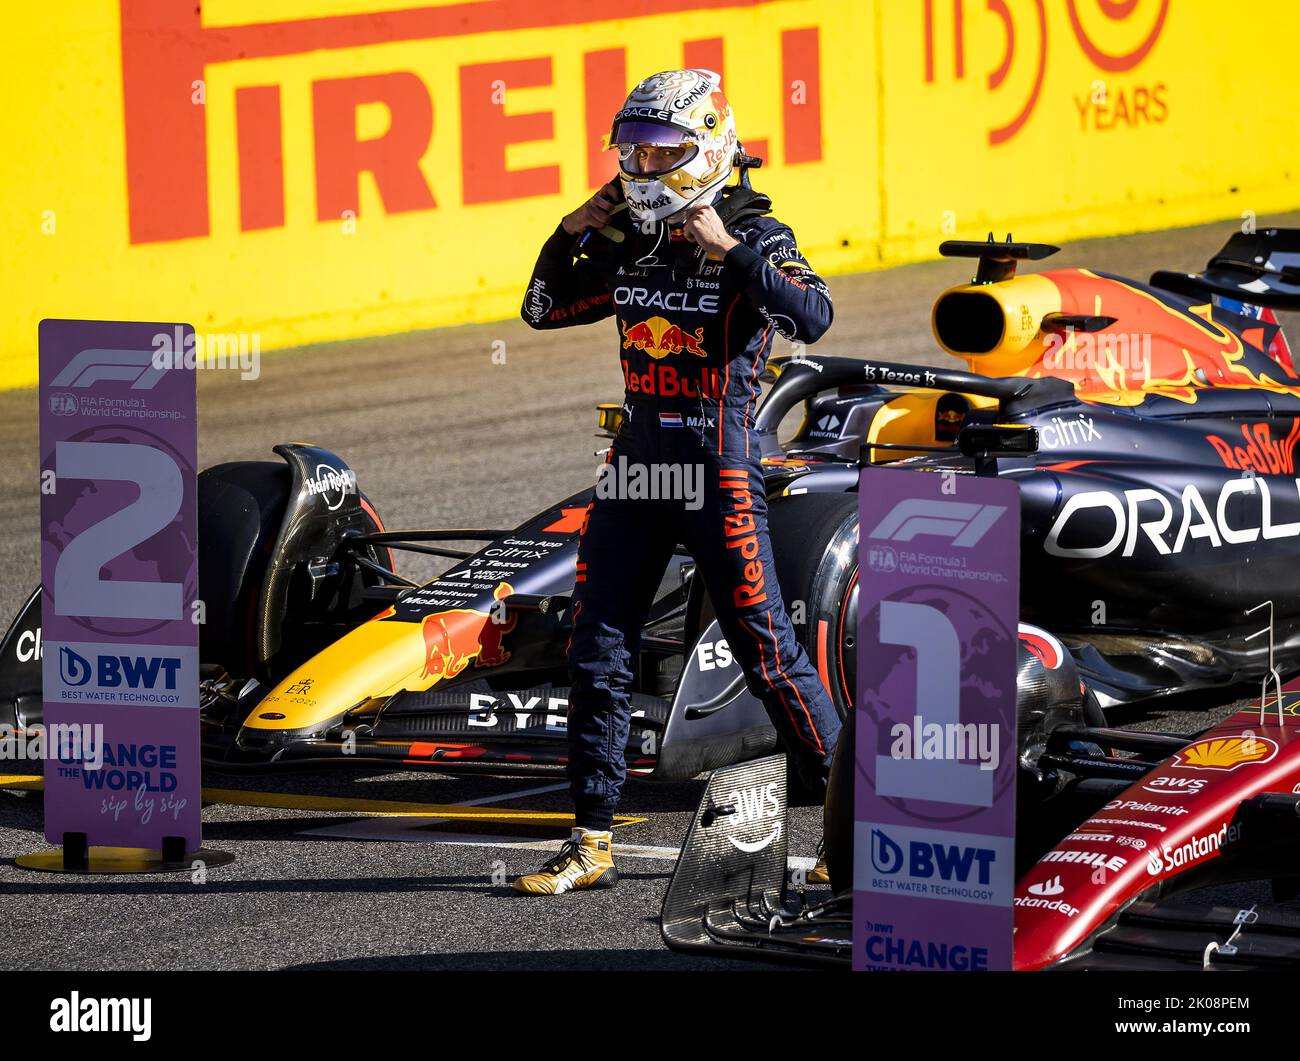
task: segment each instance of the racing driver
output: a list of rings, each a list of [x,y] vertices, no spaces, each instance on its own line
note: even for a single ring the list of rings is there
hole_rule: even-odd
[[[568,662],[571,678],[567,772],[578,826],[555,858],[512,885],[519,892],[547,895],[616,884],[610,829],[624,779],[631,706],[628,695],[638,657],[641,628],[677,543],[688,547],[750,690],[763,702],[803,783],[814,793],[823,791],[840,724],[831,700],[793,630],[780,595],[766,521],[766,501],[753,413],[774,331],[795,342],[814,342],[827,330],[833,317],[829,291],[801,255],[791,229],[770,215],[770,200],[749,188],[734,120],[716,73],[692,68],[655,74],[636,85],[613,121],[609,141],[619,156],[619,176],[563,220],[541,250],[522,308],[524,320],[538,330],[586,324],[615,316],[626,389],[622,420],[601,473],[610,473],[617,464],[702,469],[702,500],[623,498],[602,489],[586,512],[580,540]]]

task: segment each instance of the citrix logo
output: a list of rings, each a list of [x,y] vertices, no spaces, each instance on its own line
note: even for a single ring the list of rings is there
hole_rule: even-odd
[[[1005,506],[912,498],[899,501],[870,533],[869,537],[897,541],[910,541],[921,535],[950,538],[955,547],[972,548],[984,537],[1006,510]]]

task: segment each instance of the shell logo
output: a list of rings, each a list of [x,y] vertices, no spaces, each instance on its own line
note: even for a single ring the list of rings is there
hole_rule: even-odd
[[[1231,771],[1243,765],[1264,763],[1274,759],[1279,749],[1278,744],[1270,738],[1247,735],[1240,736],[1204,738],[1191,744],[1175,755],[1172,765],[1186,769]]]

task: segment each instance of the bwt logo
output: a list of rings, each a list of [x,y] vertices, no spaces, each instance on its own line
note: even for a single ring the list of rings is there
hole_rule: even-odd
[[[880,829],[871,829],[871,857],[874,868],[884,875],[897,875],[906,865],[908,876],[914,879],[940,879],[944,881],[970,882],[972,873],[977,874],[977,882],[982,885],[990,884],[992,866],[996,856],[994,849],[970,847],[914,840],[908,841],[906,850]]]
[[[920,499],[906,499],[897,503],[871,533],[868,537],[897,541],[910,541],[920,535],[950,538],[955,547],[970,548],[977,544],[993,526],[1006,510],[1005,506]]]
[[[70,648],[61,645],[59,658],[61,679],[66,686],[77,687],[86,685],[93,675],[99,688],[157,689],[161,678],[161,688],[175,691],[181,662],[178,657],[156,657],[104,654],[97,654],[94,664]]]

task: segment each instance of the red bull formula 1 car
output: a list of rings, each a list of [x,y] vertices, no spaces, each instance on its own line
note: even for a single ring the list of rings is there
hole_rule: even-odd
[[[1037,258],[1046,248],[986,249],[975,282],[940,297],[933,318],[940,344],[978,365],[984,356],[1024,383],[1000,402],[1000,415],[1037,428],[1038,453],[1010,459],[969,443],[970,412],[957,440],[979,474],[999,474],[1018,482],[1023,506],[1022,611],[1050,630],[1021,624],[1017,689],[1018,763],[1014,962],[1017,969],[1295,969],[1300,961],[1300,855],[1300,680],[1296,680],[1297,582],[1292,560],[1300,527],[1300,481],[1293,466],[1300,424],[1296,374],[1271,309],[1300,310],[1300,232],[1272,231],[1234,237],[1202,274],[1157,273],[1146,285],[1079,270],[1012,279],[1013,257]],[[718,770],[710,778],[663,906],[663,935],[672,949],[848,967],[858,946],[866,962],[929,969],[971,969],[974,957],[966,951],[871,934],[870,892],[861,894],[854,940],[853,882],[898,872],[902,861],[881,831],[854,836],[855,723],[863,711],[879,711],[883,674],[914,662],[865,649],[857,710],[846,720],[824,809],[824,836],[834,899],[810,906],[786,866],[784,769],[779,756]],[[1229,705],[1242,695],[1242,680],[1254,694],[1239,710],[1199,733],[1177,735],[1112,728],[1154,697],[1199,690],[1208,702]],[[955,845],[931,864],[942,888],[970,885],[981,859],[967,859]],[[933,450],[899,465],[929,471],[957,460]],[[1054,393],[1035,389],[1057,379],[1073,385]]]
[[[966,362],[966,370],[840,357],[774,357],[756,427],[762,433],[779,582],[808,650],[841,712],[849,713],[857,681],[857,483],[863,461],[914,470],[1003,475],[1018,482],[1022,498],[1023,618],[1058,639],[1087,692],[1047,711],[1024,707],[1021,756],[1047,787],[1076,760],[1065,734],[1104,724],[1104,710],[1193,689],[1230,689],[1269,671],[1270,647],[1251,608],[1272,599],[1272,663],[1285,674],[1300,670],[1300,597],[1292,589],[1300,532],[1294,447],[1300,436],[1300,383],[1271,310],[1300,305],[1300,236],[1272,229],[1233,238],[1202,274],[1160,273],[1145,284],[1078,268],[1015,276],[1018,261],[1044,258],[1056,248],[1024,243],[948,243],[944,253],[979,261],[974,281],[943,293],[932,313],[938,345]],[[208,613],[201,632],[203,745],[206,761],[228,769],[316,762],[520,771],[563,764],[568,690],[564,657],[579,527],[592,490],[566,497],[511,529],[387,530],[345,461],[319,446],[276,446],[281,461],[224,463],[200,473],[200,593]],[[732,659],[688,555],[670,564],[643,632],[628,761],[635,773],[673,781],[775,752],[776,736]],[[40,722],[40,593],[36,592],[0,641],[0,721],[21,727]],[[394,553],[405,550],[447,558],[449,569],[421,586],[396,571]],[[60,524],[73,533],[84,529],[71,491]],[[798,408],[803,419],[790,439],[778,441],[777,428]],[[1110,754],[1097,760],[1094,772],[1134,770]],[[600,427],[612,435],[622,410],[603,405]],[[1023,697],[1042,687],[1027,677]]]

